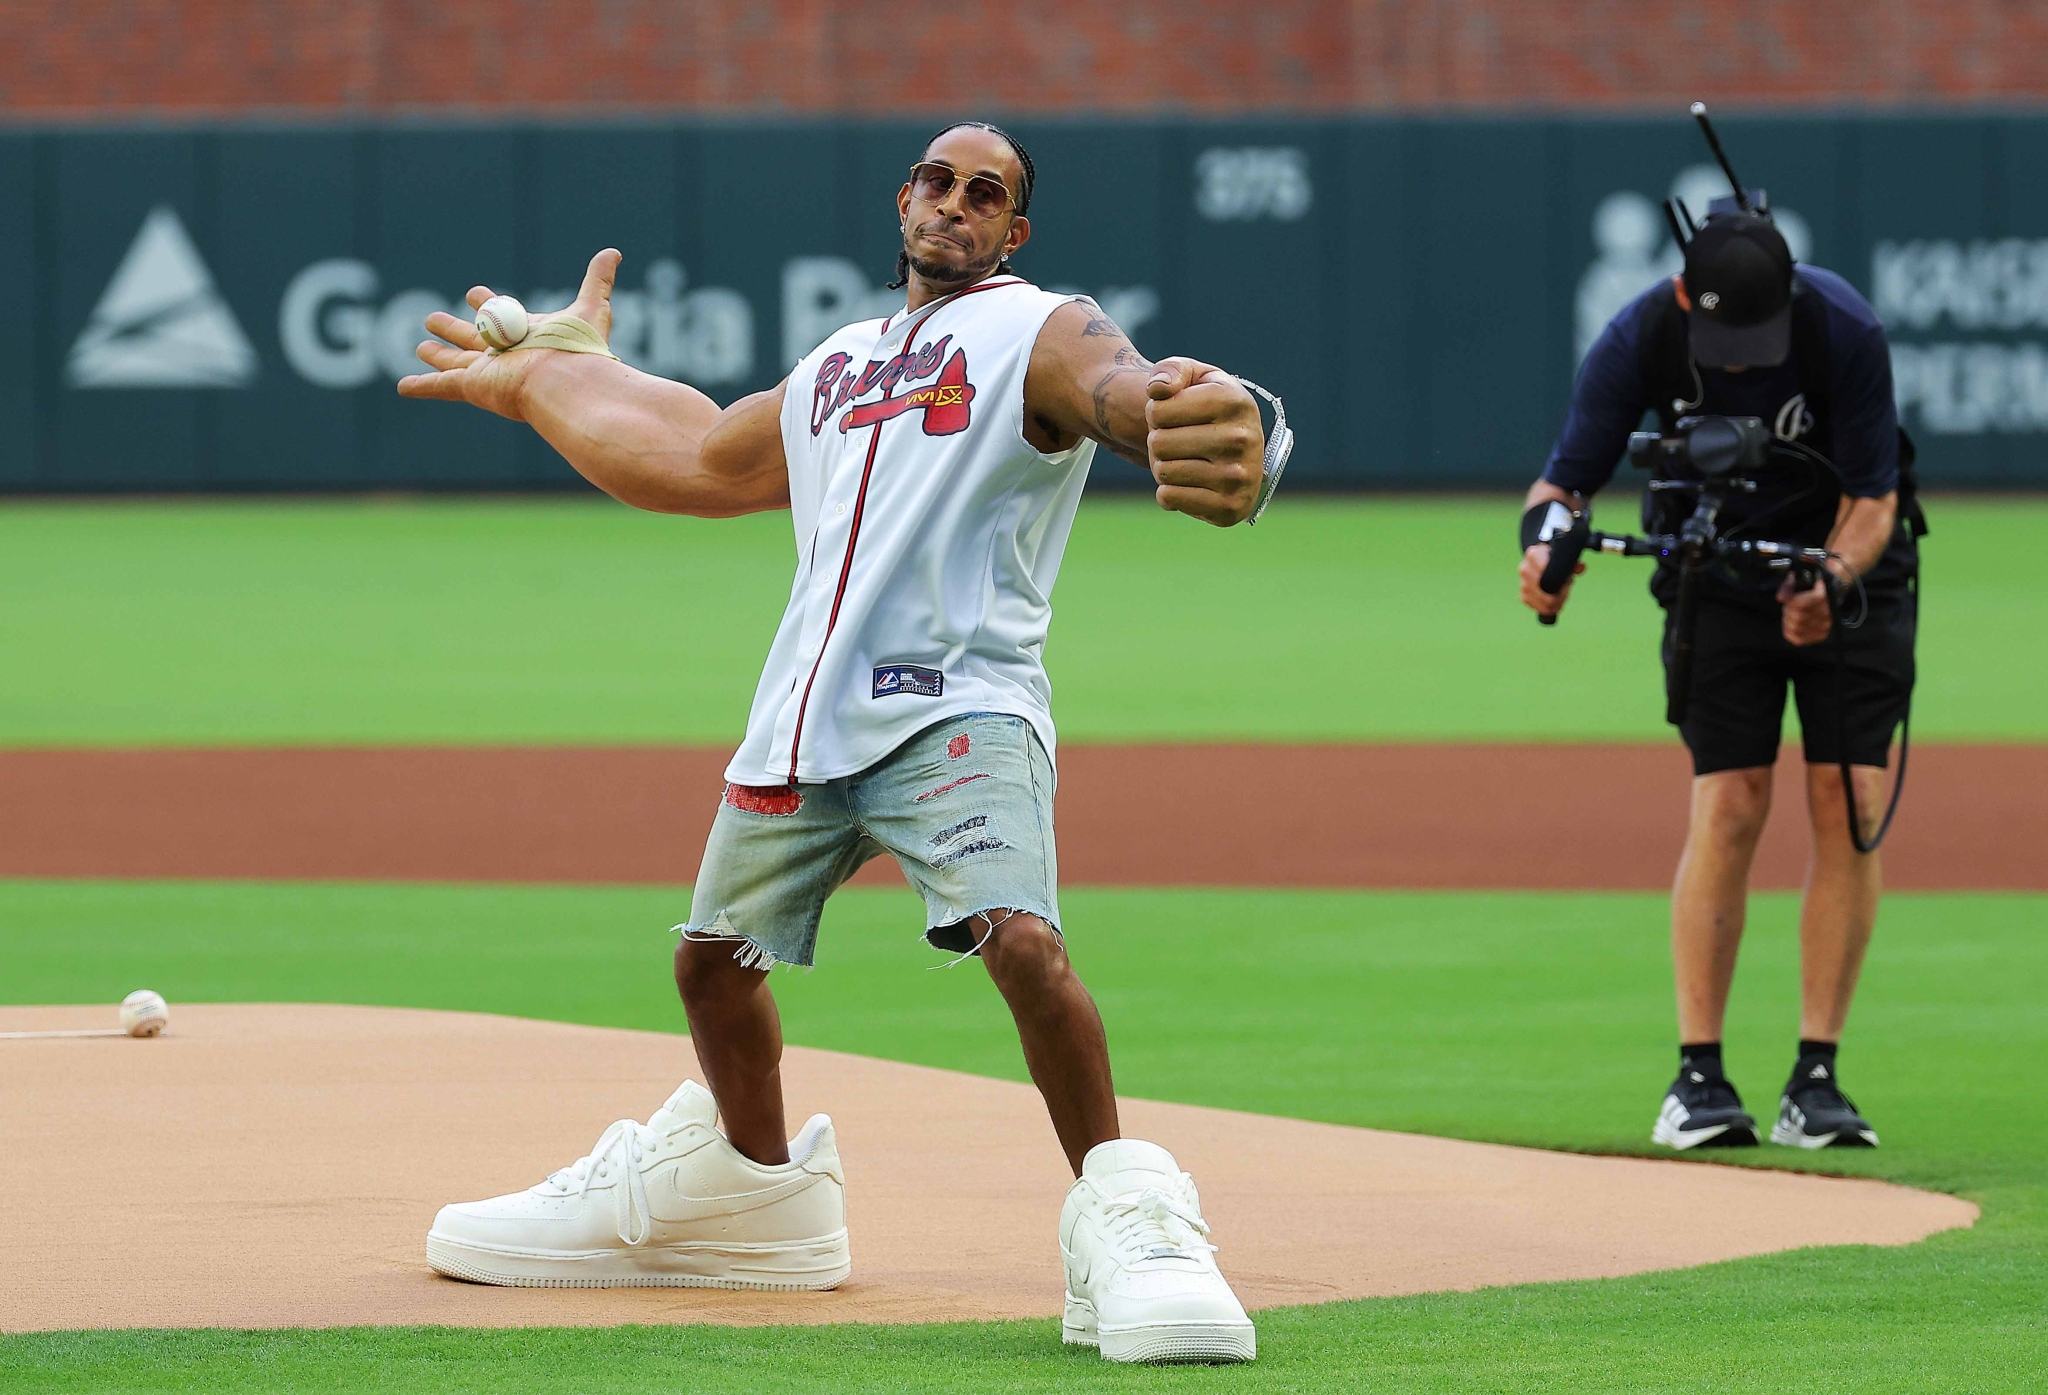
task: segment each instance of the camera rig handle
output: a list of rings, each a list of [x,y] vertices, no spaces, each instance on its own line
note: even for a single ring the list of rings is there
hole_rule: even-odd
[[[1673,651],[1667,675],[1667,719],[1673,726],[1683,723],[1689,707],[1692,637],[1697,601],[1697,576],[1711,562],[1730,562],[1770,572],[1788,572],[1803,589],[1826,575],[1827,549],[1769,540],[1720,538],[1700,531],[1690,519],[1684,533],[1640,535],[1588,531],[1584,546],[1590,550],[1624,556],[1650,556],[1679,563],[1678,591],[1673,614]]]
[[[1550,552],[1549,560],[1539,580],[1539,588],[1546,594],[1557,595],[1569,581],[1591,537],[1583,515],[1577,515],[1568,530],[1553,534],[1549,540]],[[1557,614],[1538,615],[1539,623],[1553,627],[1557,622]]]
[[[1718,539],[1710,551],[1717,560],[1746,561],[1770,571],[1787,571],[1810,584],[1829,555],[1826,549],[1773,541],[1740,539]],[[1671,558],[1681,556],[1683,542],[1676,534],[1633,535],[1595,531],[1587,535],[1586,549],[1615,555]]]

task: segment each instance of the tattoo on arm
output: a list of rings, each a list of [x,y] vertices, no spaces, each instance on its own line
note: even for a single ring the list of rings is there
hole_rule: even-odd
[[[1092,317],[1082,331],[1082,337],[1113,337],[1121,342],[1115,352],[1110,366],[1100,374],[1092,389],[1092,423],[1088,435],[1133,463],[1146,464],[1148,459],[1142,422],[1135,436],[1127,432],[1120,436],[1110,416],[1110,397],[1119,380],[1131,375],[1149,375],[1153,365],[1134,349],[1123,330],[1091,303]]]
[[[1133,463],[1146,464],[1148,459],[1142,426],[1136,433],[1119,434],[1110,416],[1110,395],[1120,379],[1133,375],[1148,376],[1152,365],[1127,344],[1118,350],[1112,366],[1100,375],[1092,392],[1093,420],[1091,434],[1097,440]]]

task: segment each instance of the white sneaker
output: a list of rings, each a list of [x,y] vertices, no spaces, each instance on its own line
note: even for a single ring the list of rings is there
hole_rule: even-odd
[[[1067,1195],[1059,1230],[1068,1283],[1062,1336],[1065,1343],[1097,1346],[1105,1360],[1132,1362],[1231,1362],[1252,1360],[1256,1353],[1254,1326],[1217,1267],[1193,1181],[1163,1148],[1128,1138],[1102,1143],[1087,1153],[1081,1175]]]
[[[811,1118],[790,1145],[791,1163],[761,1166],[739,1154],[716,1128],[716,1102],[702,1086],[686,1081],[645,1125],[629,1119],[611,1124],[588,1155],[524,1192],[442,1207],[427,1238],[427,1262],[441,1274],[481,1283],[530,1287],[682,1286],[776,1290],[832,1289],[848,1277],[851,1266],[844,1207],[844,1180],[831,1121],[822,1113]]]

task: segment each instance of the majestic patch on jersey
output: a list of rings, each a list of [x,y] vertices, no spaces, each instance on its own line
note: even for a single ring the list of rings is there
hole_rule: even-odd
[[[948,359],[949,335],[914,350],[907,349],[889,360],[871,361],[857,373],[851,370],[851,357],[843,352],[830,355],[820,366],[815,385],[810,427],[816,437],[837,412],[839,432],[877,424],[912,410],[923,411],[923,432],[933,436],[956,434],[968,428],[975,389],[969,380],[965,351],[955,349]],[[938,373],[938,381],[896,396],[895,388],[929,378]],[[856,400],[876,391],[883,393],[879,400],[856,404]]]
[[[876,667],[873,671],[872,698],[901,694],[936,697],[943,695],[943,674],[938,670],[912,665],[888,665]]]

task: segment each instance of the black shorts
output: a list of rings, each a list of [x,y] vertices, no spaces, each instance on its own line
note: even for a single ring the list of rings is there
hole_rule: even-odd
[[[1832,638],[1818,645],[1794,647],[1783,638],[1780,607],[1773,601],[1702,594],[1697,604],[1688,712],[1679,732],[1693,758],[1695,774],[1776,764],[1787,685],[1791,685],[1800,720],[1805,758],[1811,764],[1838,764],[1845,738],[1850,764],[1885,767],[1893,734],[1906,712],[1915,679],[1916,597],[1899,587],[1871,595],[1868,617],[1858,629],[1837,628]],[[1667,610],[1662,652],[1668,678],[1673,636],[1673,615]]]

